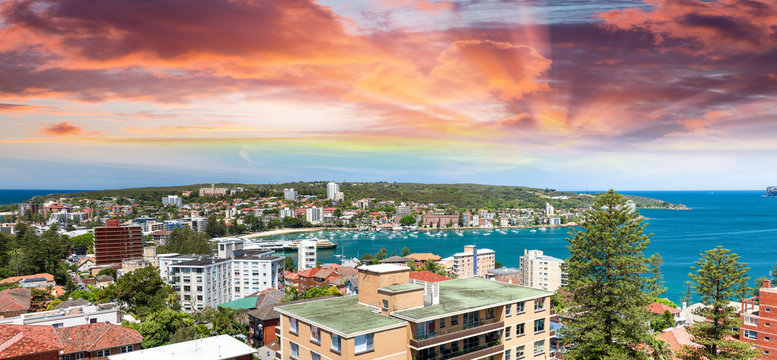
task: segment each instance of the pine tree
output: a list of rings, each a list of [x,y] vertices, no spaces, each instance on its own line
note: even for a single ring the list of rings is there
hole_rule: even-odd
[[[646,309],[650,300],[646,292],[648,284],[649,261],[643,254],[651,236],[644,233],[645,226],[638,213],[626,206],[627,199],[611,190],[596,199],[592,209],[585,212],[585,222],[581,225],[582,229],[570,234],[570,258],[566,260],[568,267],[568,284],[566,296],[561,296],[561,314],[565,319],[565,327],[561,330],[568,350],[564,359],[598,360],[603,359],[646,359],[649,351],[638,350],[655,342],[649,324],[650,316]]]
[[[692,295],[692,283],[690,280],[686,280],[684,284],[684,290],[683,294],[681,298],[681,302],[687,306],[691,305]]]
[[[730,300],[740,300],[748,291],[748,283],[750,279],[747,273],[749,269],[745,264],[739,262],[739,256],[729,250],[719,246],[702,254],[702,258],[695,262],[696,266],[691,267],[694,272],[688,274],[694,283],[694,289],[706,306],[697,310],[696,314],[704,317],[712,321],[699,322],[690,326],[686,329],[693,336],[693,341],[702,346],[698,347],[684,346],[679,357],[685,360],[719,359],[736,360],[750,359],[759,355],[758,351],[752,348],[750,344],[732,339],[739,332],[733,329],[741,327],[743,321],[735,312],[737,308],[727,305]]]
[[[656,253],[649,258],[649,269],[648,276],[646,279],[646,289],[648,296],[657,298],[664,294],[668,290],[664,285],[663,275],[661,271],[661,267],[663,264],[663,259],[660,254]]]

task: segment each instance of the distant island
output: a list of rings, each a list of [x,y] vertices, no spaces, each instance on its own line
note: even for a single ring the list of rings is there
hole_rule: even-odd
[[[766,192],[764,196],[771,197],[777,197],[777,186],[769,186],[768,188],[767,186]]]
[[[586,208],[592,204],[596,193],[587,193],[569,192],[521,186],[504,186],[463,183],[459,184],[438,184],[379,182],[344,182],[339,185],[348,202],[365,198],[445,205],[461,208],[544,208],[546,203],[550,203],[558,208]],[[163,196],[192,192],[191,197],[197,197],[197,190],[212,184],[195,184],[177,186],[118,189],[66,194],[51,194],[70,197],[99,199],[109,197],[124,197],[140,200],[158,200]],[[254,196],[282,196],[284,189],[293,188],[301,194],[306,194],[326,199],[326,182],[298,182],[274,184],[251,184],[217,183],[217,187],[242,189],[230,197],[243,198]],[[658,199],[631,195],[623,195],[634,202],[637,208],[688,210],[684,205],[672,203]]]

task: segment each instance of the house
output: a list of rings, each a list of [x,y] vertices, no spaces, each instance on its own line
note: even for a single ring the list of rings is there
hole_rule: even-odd
[[[90,271],[92,267],[96,266],[96,262],[95,257],[87,257],[80,259],[78,262],[78,266],[77,268],[78,272],[85,272]]]
[[[423,266],[427,261],[437,262],[441,260],[441,257],[432,253],[413,253],[406,256],[407,261],[413,260],[419,266]]]
[[[171,231],[162,230],[158,230],[158,231],[151,232],[149,235],[151,239],[155,244],[160,245],[166,245],[169,238],[171,234]]]
[[[95,279],[96,280],[95,284],[97,288],[101,289],[105,289],[106,287],[114,282],[114,278],[112,276],[106,275],[97,275]]]
[[[382,264],[387,264],[406,265],[408,261],[406,258],[399,256],[392,256],[382,260],[380,260],[381,265]]]
[[[140,350],[143,338],[136,330],[124,327],[120,325],[105,323],[92,323],[77,326],[58,328],[54,329],[63,347],[62,353],[60,357],[61,360],[93,359],[106,357],[112,354],[122,354]]]
[[[67,327],[95,323],[107,323],[120,324],[121,320],[121,315],[118,304],[113,303],[104,303],[104,304],[73,306],[65,308],[57,308],[53,310],[30,313],[25,313],[17,316],[0,319],[0,324],[31,325],[49,325],[56,328],[63,327]]]
[[[31,289],[27,288],[13,288],[0,291],[0,317],[5,318],[12,317],[27,313],[29,311],[31,304]]]
[[[425,271],[418,271],[410,272],[409,277],[412,280],[427,282],[431,283],[436,282],[451,280],[450,278],[440,275],[436,273],[424,270]]]
[[[39,273],[39,274],[11,277],[1,280],[0,284],[7,284],[18,283],[22,287],[26,287],[45,288],[49,286],[55,286],[54,276],[50,274],[46,273]]]
[[[516,268],[502,267],[500,268],[496,268],[488,271],[486,275],[486,279],[491,280],[504,282],[519,285],[521,285],[521,277],[522,275],[520,269]]]
[[[391,264],[359,266],[359,294],[278,306],[274,309],[281,315],[278,331],[281,346],[280,359],[407,359],[426,360],[452,358],[461,359],[493,358],[498,359],[545,359],[550,353],[550,297],[553,292],[476,278],[467,278],[421,284],[411,282],[410,268]]]
[[[211,337],[188,341],[162,346],[121,354],[109,356],[109,360],[145,360],[154,359],[177,360],[211,360],[215,359],[224,360],[252,360],[254,354],[257,350],[234,338],[228,335],[220,335]]]
[[[0,325],[0,359],[59,360],[59,352],[64,348],[52,326],[10,325]]]
[[[653,302],[647,306],[648,311],[654,314],[659,315],[663,315],[668,310],[672,315],[675,321],[680,321],[681,317],[681,310],[658,302]]]
[[[700,346],[692,341],[692,336],[687,332],[685,327],[676,327],[674,328],[668,329],[656,335],[656,338],[662,340],[670,347],[673,352],[672,360],[679,360],[681,359],[677,356],[684,346]]]

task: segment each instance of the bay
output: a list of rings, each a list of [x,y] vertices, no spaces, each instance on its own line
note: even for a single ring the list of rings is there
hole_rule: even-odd
[[[648,218],[646,232],[654,234],[645,254],[660,253],[665,261],[663,271],[668,289],[664,296],[676,301],[682,296],[684,285],[693,264],[700,256],[701,252],[721,245],[739,254],[742,261],[749,264],[751,277],[768,276],[770,269],[777,261],[777,198],[762,197],[764,190],[752,191],[629,191],[624,193],[656,198],[671,202],[684,204],[693,209],[687,211],[652,209],[641,209],[640,213]],[[463,250],[464,245],[474,244],[480,248],[489,248],[495,250],[497,261],[508,267],[518,267],[520,257],[526,249],[538,249],[551,256],[565,258],[570,254],[566,248],[569,228],[549,228],[545,231],[516,230],[506,229],[504,234],[496,231],[476,230],[465,230],[460,237],[453,231],[442,231],[440,236],[418,232],[416,237],[404,235],[391,237],[391,233],[374,233],[374,240],[369,233],[362,233],[354,240],[354,232],[325,232],[313,234],[296,234],[266,238],[274,240],[306,238],[314,236],[331,239],[338,244],[338,249],[319,251],[319,262],[337,262],[336,254],[348,257],[359,257],[366,253],[375,254],[381,247],[398,254],[406,246],[413,252],[430,252],[446,257]]]

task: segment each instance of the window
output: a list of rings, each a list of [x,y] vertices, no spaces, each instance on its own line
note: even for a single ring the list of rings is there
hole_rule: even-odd
[[[509,305],[505,305],[505,316],[511,316],[511,312],[512,304],[507,304]]]
[[[56,323],[52,325],[54,329],[61,328],[63,327],[63,323]]]
[[[444,328],[446,326],[445,323],[445,318],[441,318],[440,320],[439,318],[439,328]]]
[[[534,331],[535,333],[539,333],[544,331],[545,324],[545,320],[543,319],[539,319],[534,321]]]
[[[388,304],[388,300],[384,300],[386,299],[382,300],[382,309],[384,310],[388,310],[389,306]]]
[[[520,302],[516,304],[516,313],[519,314],[520,314],[525,312],[524,307],[524,302]]]
[[[764,350],[764,355],[769,355],[769,351],[768,350]]]
[[[524,323],[523,323],[516,325],[516,337],[519,336],[523,336],[525,333],[524,327]]]
[[[363,335],[355,337],[355,353],[358,354],[374,350],[373,337],[374,334],[366,334],[368,335]]]
[[[745,317],[744,320],[744,324],[746,325],[757,326],[757,319],[749,317]]]
[[[298,359],[299,357],[299,348],[298,344],[294,343],[290,343],[290,352],[291,352],[290,356],[295,359]]]
[[[126,353],[134,351],[133,350],[133,346],[131,345],[127,345],[129,346],[122,346],[120,349],[120,353]]]
[[[507,351],[506,349],[504,356],[504,360],[511,360],[512,349],[508,349]]]
[[[520,359],[524,357],[524,346],[520,346],[515,349],[515,357],[516,359]]]
[[[96,318],[92,318],[91,320],[90,318],[90,324],[93,324],[97,323],[97,319]]]
[[[298,323],[297,319],[293,318],[291,318],[290,321],[290,327],[289,331],[294,334],[298,334]]]
[[[495,316],[494,308],[488,308],[490,309],[486,309],[486,319],[493,319]]]
[[[748,339],[756,340],[757,338],[757,332],[752,330],[744,330],[744,337]]]
[[[511,327],[506,327],[504,331],[505,331],[505,339],[507,339],[511,338]]]
[[[341,349],[341,340],[339,336],[340,335],[332,334],[331,337],[332,339],[331,350],[335,352],[340,353]]]
[[[312,351],[311,352],[311,360],[321,360],[321,355]]]
[[[320,331],[318,327],[312,325],[310,326],[311,338],[311,342],[318,344],[320,344]]]
[[[110,356],[110,349],[105,349],[107,350],[99,350],[96,352],[97,358],[101,358]]]
[[[766,336],[764,338],[765,341],[770,341],[770,337]]]
[[[534,356],[544,353],[544,347],[545,341],[543,340],[539,340],[541,341],[536,341],[534,344]]]
[[[78,352],[80,353],[76,353],[74,357],[74,360],[83,360],[84,358],[84,353],[82,352]]]
[[[771,309],[767,307],[765,308],[765,312],[769,313],[770,311],[771,313]]]
[[[450,321],[451,326],[458,325],[458,316],[451,316]]]
[[[538,311],[543,311],[545,308],[545,300],[544,298],[542,299],[536,299],[535,302],[535,311],[540,312]]]

